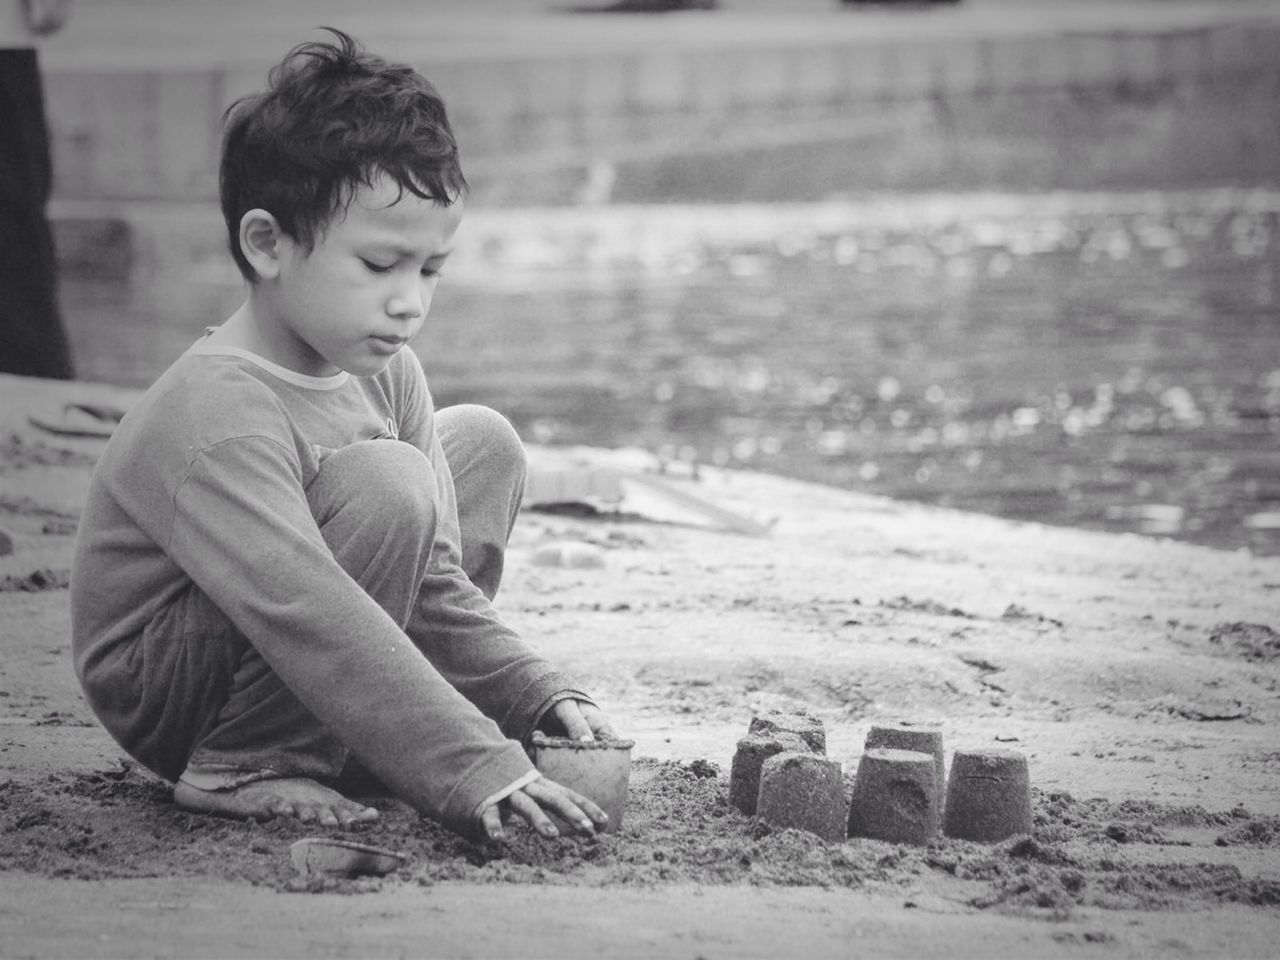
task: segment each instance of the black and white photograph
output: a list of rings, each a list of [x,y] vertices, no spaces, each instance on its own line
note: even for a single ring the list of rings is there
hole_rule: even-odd
[[[915,958],[1277,958],[1280,936],[1280,0],[0,0],[0,958],[545,958],[549,960]]]

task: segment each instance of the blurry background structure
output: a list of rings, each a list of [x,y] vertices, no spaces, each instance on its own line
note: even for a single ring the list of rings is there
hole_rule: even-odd
[[[449,102],[474,190],[458,253],[418,345],[439,401],[480,400],[502,408],[530,441],[644,447],[672,460],[746,466],[1027,519],[1187,538],[1221,547],[1280,553],[1280,192],[1280,4],[1266,0],[964,0],[960,4],[843,4],[833,0],[719,0],[716,8],[658,15],[572,12],[543,0],[283,0],[81,0],[69,25],[43,51],[55,158],[55,223],[64,270],[64,302],[81,378],[144,385],[239,298],[215,202],[220,115],[233,98],[261,86],[267,68],[322,23],[344,28],[378,53],[417,64]]]
[[[590,191],[601,163],[615,166],[612,199],[714,201],[814,199],[854,190],[1136,188],[1273,177],[1280,168],[1280,137],[1274,107],[1280,47],[1280,9],[1270,0],[971,0],[955,5],[840,4],[837,0],[720,0],[717,9],[662,15],[569,13],[547,0],[295,0],[264,5],[243,0],[87,0],[48,50],[50,111],[57,120],[58,190],[66,200],[205,200],[213,197],[220,113],[232,98],[259,87],[266,68],[320,23],[341,26],[375,49],[416,64],[437,83],[449,103],[483,198],[527,205],[571,201]]]

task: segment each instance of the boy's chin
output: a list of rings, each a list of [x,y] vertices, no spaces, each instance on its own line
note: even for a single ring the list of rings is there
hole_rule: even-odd
[[[376,376],[386,370],[393,358],[394,354],[390,356],[369,356],[347,359],[343,362],[335,363],[339,368],[353,376],[362,377]]]

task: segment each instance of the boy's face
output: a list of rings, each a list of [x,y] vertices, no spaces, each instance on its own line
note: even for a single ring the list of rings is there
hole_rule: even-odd
[[[376,374],[418,333],[426,317],[445,260],[462,217],[461,201],[445,206],[398,189],[395,181],[384,175],[355,194],[344,215],[340,212],[319,235],[310,253],[291,239],[282,236],[279,269],[271,299],[272,340],[284,355],[284,365],[313,376],[327,376],[342,370],[361,377]]]

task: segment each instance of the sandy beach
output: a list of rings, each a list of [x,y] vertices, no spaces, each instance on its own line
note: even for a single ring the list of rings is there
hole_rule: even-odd
[[[0,375],[0,957],[725,957],[1280,957],[1280,557],[1003,519],[733,469],[664,464],[642,451],[529,446],[535,478],[565,471],[606,497],[525,508],[513,535],[497,609],[530,643],[589,689],[634,747],[625,818],[616,834],[541,840],[518,828],[504,842],[474,845],[389,798],[375,798],[379,821],[343,830],[279,820],[257,824],[189,814],[173,805],[170,786],[131,761],[98,724],[72,673],[67,585],[78,520],[103,438],[47,428],[110,429],[75,405],[129,409],[137,389]],[[269,63],[322,22],[340,23],[385,54],[428,65],[472,131],[479,199],[457,272],[530,294],[525,275],[501,270],[502,250],[543,272],[552,237],[594,237],[582,250],[642,249],[635,238],[723,228],[773,245],[782,227],[812,228],[813,208],[742,201],[841,202],[870,190],[1102,190],[1149,191],[1274,185],[1273,72],[1232,74],[1231,64],[1271,63],[1278,7],[1269,0],[1054,3],[990,0],[897,10],[812,0],[743,0],[678,18],[572,16],[559,5],[506,0],[184,4],[152,0],[98,0],[42,47],[57,164],[52,207],[66,279],[106,282],[77,301],[81,354],[106,355],[130,338],[108,312],[104,289],[120,296],[116,319],[142,301],[187,320],[235,283],[214,204],[218,118],[235,94],[257,88]],[[946,751],[1017,750],[1030,767],[1032,830],[990,844],[940,837],[920,847],[855,837],[833,842],[744,814],[728,801],[732,761],[753,717],[775,708],[820,718],[848,801],[870,729],[904,722],[938,724]],[[400,851],[405,863],[383,877],[305,877],[291,863],[291,844],[317,834]],[[885,201],[884,218],[936,209],[935,194]],[[960,194],[961,215],[989,214],[994,194]],[[1274,320],[1270,267],[1253,295]],[[530,199],[584,205],[519,211]],[[612,233],[586,229],[602,209]]]
[[[289,864],[289,843],[316,830],[296,823],[244,824],[188,815],[173,807],[166,785],[128,763],[85,706],[71,671],[65,587],[78,512],[101,439],[53,435],[30,422],[63,418],[65,403],[129,404],[137,393],[119,388],[0,377],[0,524],[14,546],[0,561],[0,892],[0,952],[7,956],[840,956],[1273,956],[1280,929],[1280,804],[1275,789],[1280,561],[1154,539],[1058,529],[915,505],[745,472],[653,475],[660,486],[768,528],[762,537],[740,532],[628,484],[616,509],[525,510],[514,535],[498,609],[543,652],[581,677],[636,745],[626,823],[616,836],[544,842],[520,834],[503,846],[473,847],[388,800],[380,822],[347,835],[407,852],[408,865],[386,878],[303,882]],[[851,782],[870,726],[905,720],[941,723],[947,751],[1014,748],[1029,758],[1035,818],[1034,834],[990,846],[943,838],[924,848],[857,839],[835,844],[754,821],[726,803],[731,760],[753,714],[774,707],[809,710],[825,722],[829,752]],[[530,450],[533,464],[647,471],[643,458],[600,450]],[[548,566],[546,546],[586,543],[598,566]]]

